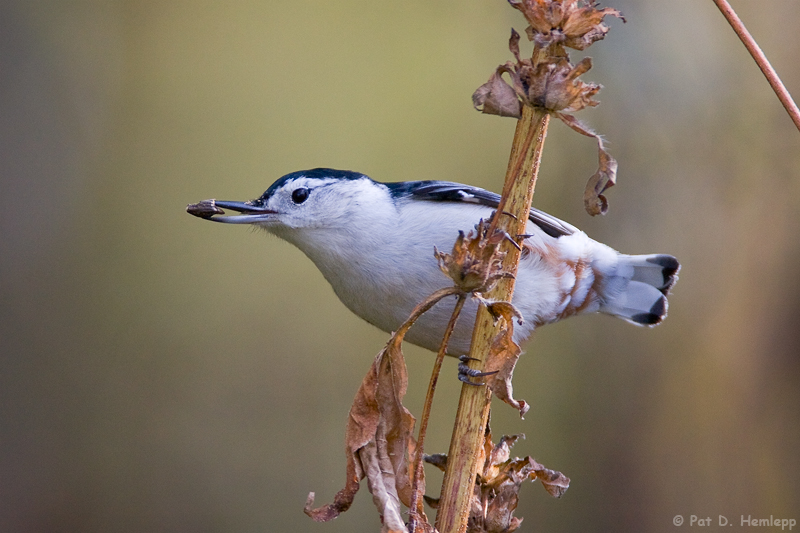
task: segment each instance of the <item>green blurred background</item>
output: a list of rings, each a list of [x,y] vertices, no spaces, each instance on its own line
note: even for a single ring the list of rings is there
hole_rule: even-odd
[[[258,196],[273,180],[293,170],[322,166],[359,170],[383,181],[446,179],[500,189],[515,122],[474,112],[469,96],[506,59],[509,28],[525,29],[522,17],[501,0],[379,2],[365,1],[114,2],[5,0],[0,12],[0,532],[213,532],[301,531],[326,533],[379,530],[379,518],[364,487],[351,510],[330,524],[315,524],[301,512],[308,491],[325,504],[344,483],[343,429],[350,400],[385,336],[347,311],[311,263],[289,244],[237,227],[210,224],[185,214],[185,204],[207,198],[246,199]],[[514,451],[562,471],[574,480],[564,499],[552,500],[538,484],[522,488],[523,531],[675,531],[674,516],[726,517],[739,528],[741,515],[800,519],[800,226],[800,135],[711,1],[616,1],[629,23],[610,18],[611,34],[590,50],[596,67],[583,78],[604,84],[600,106],[579,115],[606,137],[621,166],[608,216],[592,219],[582,211],[582,188],[596,166],[596,144],[555,122],[551,125],[534,204],[626,253],[674,253],[684,264],[665,325],[649,331],[601,315],[578,318],[540,329],[517,368],[514,391],[533,405],[524,421],[505,405],[494,405],[494,432],[527,434]],[[800,96],[800,4],[795,0],[734,3],[790,89]],[[436,400],[428,451],[446,451],[459,390],[453,361],[448,361]],[[408,346],[409,407],[418,415],[433,358],[429,352]],[[430,471],[428,494],[436,495],[441,477]]]

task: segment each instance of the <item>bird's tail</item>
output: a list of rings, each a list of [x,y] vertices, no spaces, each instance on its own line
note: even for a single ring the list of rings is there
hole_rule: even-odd
[[[637,325],[653,326],[658,324],[666,317],[668,305],[667,296],[670,289],[677,280],[680,265],[675,257],[663,254],[641,255],[629,255],[619,254],[615,275],[603,279],[602,287],[599,291],[601,300],[600,312],[613,315]]]

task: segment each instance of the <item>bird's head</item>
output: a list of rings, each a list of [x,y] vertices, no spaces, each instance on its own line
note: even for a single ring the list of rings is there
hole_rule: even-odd
[[[285,238],[294,232],[316,229],[334,229],[344,227],[376,210],[376,203],[388,200],[386,188],[360,173],[330,169],[315,169],[290,173],[280,178],[274,183],[257,199],[244,202],[209,200],[187,206],[187,212],[198,217],[223,223],[256,225]],[[226,215],[224,210],[236,211],[237,215]]]

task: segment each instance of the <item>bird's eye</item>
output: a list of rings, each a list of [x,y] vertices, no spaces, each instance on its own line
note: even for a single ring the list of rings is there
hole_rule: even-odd
[[[295,189],[292,193],[292,201],[297,204],[302,204],[308,197],[311,191],[307,188],[301,188],[303,187]]]

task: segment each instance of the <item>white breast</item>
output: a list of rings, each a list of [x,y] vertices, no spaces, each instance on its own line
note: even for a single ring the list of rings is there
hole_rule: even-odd
[[[407,201],[395,206],[390,201],[381,217],[354,216],[344,228],[319,228],[301,238],[287,238],[307,254],[327,279],[342,302],[358,316],[387,332],[397,329],[417,304],[434,291],[452,285],[450,279],[441,272],[434,256],[434,246],[449,253],[460,229],[469,233],[480,218],[489,216],[492,210],[484,206],[459,203]],[[555,320],[566,304],[565,299],[576,283],[574,271],[566,267],[564,260],[577,260],[588,253],[588,244],[593,242],[581,232],[556,239],[545,234],[530,222],[527,232],[534,236],[528,240],[530,252],[521,262],[517,277],[514,303],[525,317],[525,324],[515,330],[515,340],[522,341],[528,337],[536,324]],[[406,337],[407,341],[437,351],[445,328],[455,304],[455,296],[441,302],[419,320]],[[451,340],[448,352],[452,355],[468,354],[477,306],[475,301],[468,301]]]

